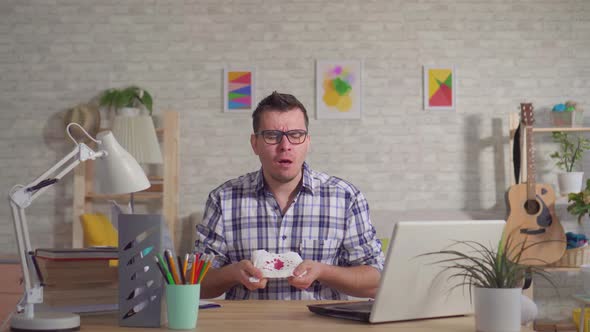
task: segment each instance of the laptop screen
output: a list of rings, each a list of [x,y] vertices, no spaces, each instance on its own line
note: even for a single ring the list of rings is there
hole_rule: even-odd
[[[452,245],[457,241],[475,241],[491,248],[496,248],[501,238],[505,222],[501,220],[468,220],[464,221],[424,221],[398,222],[395,226],[389,243],[385,266],[381,278],[380,287],[375,300],[370,317],[370,322],[380,322],[450,316],[469,314],[473,312],[468,288],[457,288],[451,291],[454,284],[448,281],[449,271],[442,273],[443,267],[439,264],[432,264],[444,257],[427,256],[417,257],[425,253],[439,251]],[[473,254],[473,250],[465,245],[454,245],[452,249]]]
[[[449,271],[443,273],[441,264],[432,264],[445,256],[419,256],[426,253],[440,251],[452,245],[453,250],[473,254],[473,249],[464,245],[453,245],[457,241],[476,241],[492,249],[497,248],[505,224],[504,220],[468,220],[464,221],[401,221],[396,224],[390,239],[384,268],[375,301],[356,303],[337,303],[309,305],[310,310],[321,315],[365,321],[376,323],[428,318],[464,315],[473,313],[468,289],[458,288],[451,290],[455,284],[448,281]]]

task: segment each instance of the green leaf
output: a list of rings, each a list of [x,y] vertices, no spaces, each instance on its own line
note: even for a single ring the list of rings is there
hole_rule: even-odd
[[[152,97],[145,89],[144,91],[142,99],[141,97],[142,102],[145,106],[148,111],[149,111],[149,115],[151,116],[153,111],[152,107],[153,103]]]
[[[100,106],[105,106],[105,107],[118,109],[124,107],[136,107],[143,104],[151,116],[153,109],[153,100],[151,94],[144,89],[134,86],[130,86],[122,89],[109,89],[104,91],[99,100]]]
[[[504,233],[496,251],[474,241],[456,241],[450,246],[442,250],[417,256],[420,257],[442,255],[441,259],[429,264],[441,264],[443,267],[440,273],[450,272],[448,280],[458,280],[450,290],[465,286],[491,288],[511,288],[518,287],[522,282],[526,271],[530,267],[520,264],[522,253],[531,248],[551,240],[528,244],[524,240],[520,243],[514,243],[509,236],[505,238]],[[455,250],[452,248],[457,245],[467,246],[472,251],[468,252]],[[540,273],[540,271],[532,269],[533,273]]]
[[[583,153],[590,148],[590,140],[580,135],[572,134],[568,134],[564,132],[552,132],[553,141],[559,145],[559,151],[555,152],[550,155],[551,158],[556,159],[556,166],[566,171],[571,172],[583,157]]]

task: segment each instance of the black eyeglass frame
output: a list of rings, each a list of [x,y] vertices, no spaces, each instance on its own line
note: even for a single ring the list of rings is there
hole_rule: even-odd
[[[298,145],[304,143],[309,133],[305,130],[299,129],[294,130],[285,131],[275,130],[264,130],[254,133],[258,136],[262,136],[266,144],[272,145],[276,145],[281,143],[284,136],[286,136],[288,140],[291,144]],[[273,133],[278,137],[277,142],[272,143],[268,141],[265,135],[265,134],[269,133]],[[292,142],[290,134],[303,134],[303,140],[300,142]]]

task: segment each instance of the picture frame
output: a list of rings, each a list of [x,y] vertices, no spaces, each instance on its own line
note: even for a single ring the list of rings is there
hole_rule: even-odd
[[[425,65],[423,68],[423,96],[424,110],[437,110],[454,111],[456,108],[456,71],[454,65],[436,66],[429,66]]]
[[[223,103],[224,101],[223,111],[227,113],[252,113],[255,108],[255,87],[255,68],[224,68],[223,73]]]
[[[362,111],[362,61],[358,60],[316,60],[316,119],[361,119]]]

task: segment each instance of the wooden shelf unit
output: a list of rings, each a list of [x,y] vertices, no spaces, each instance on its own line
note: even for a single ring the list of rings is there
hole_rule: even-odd
[[[178,111],[164,111],[163,116],[163,127],[155,129],[162,144],[163,156],[163,176],[147,176],[154,188],[158,187],[155,191],[150,189],[134,194],[134,202],[140,202],[162,200],[162,214],[168,226],[173,243],[177,245],[175,241],[175,228],[178,222],[178,182],[179,162],[178,158],[179,126]],[[94,161],[86,161],[84,165],[75,169],[74,178],[72,248],[83,247],[83,233],[80,215],[92,212],[94,202],[110,200],[116,200],[120,202],[129,202],[130,194],[118,195],[112,195],[98,194],[93,191],[94,183]],[[105,128],[101,130],[109,130]]]
[[[516,129],[518,128],[520,121],[520,113],[509,113],[509,129],[510,163],[511,167],[513,164],[513,153],[515,141],[514,140]],[[590,132],[590,127],[533,127],[532,132],[535,133],[568,132]],[[526,152],[524,148],[527,139],[524,134],[524,130],[521,130],[521,149],[521,162],[520,179],[526,179],[526,171],[527,167]],[[511,185],[516,184],[513,169],[510,170]]]

